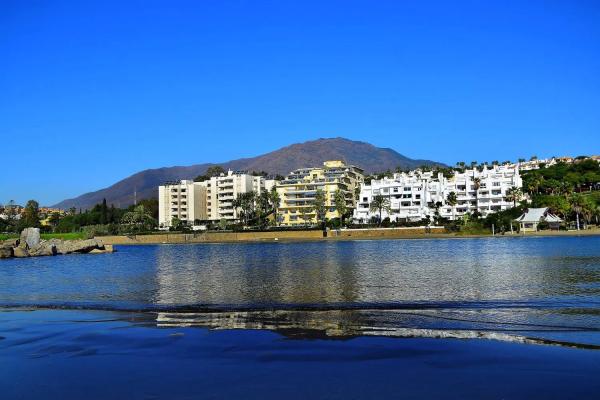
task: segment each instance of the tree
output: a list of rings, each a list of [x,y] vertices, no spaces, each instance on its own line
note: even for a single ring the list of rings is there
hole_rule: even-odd
[[[337,189],[334,194],[334,203],[337,211],[340,216],[340,218],[342,226],[344,225],[344,221],[347,213],[348,213],[348,209],[346,199],[345,193],[340,189]]]
[[[29,200],[26,205],[23,212],[22,225],[23,228],[32,227],[39,227],[40,223],[39,214],[39,203],[34,200]]]
[[[106,224],[108,221],[108,210],[107,203],[105,198],[103,198],[102,204],[100,210],[100,224]]]
[[[317,189],[314,198],[312,207],[316,214],[317,221],[321,223],[324,227],[326,212],[327,208],[326,203],[326,193],[321,189]]]
[[[256,200],[256,212],[260,225],[263,226],[265,225],[266,219],[273,211],[273,206],[272,208],[270,193],[263,190],[258,196]]]
[[[583,196],[577,193],[573,193],[569,198],[569,204],[570,204],[573,211],[575,212],[576,216],[576,224],[577,230],[580,230],[580,220],[579,216],[583,209],[586,205]]]
[[[310,206],[304,206],[300,208],[301,217],[302,217],[305,226],[309,224],[307,222],[309,218],[308,215],[313,211],[313,207],[309,205]]]
[[[183,223],[179,218],[175,217],[173,217],[171,223],[171,230],[176,231],[180,230],[182,227]]]
[[[479,214],[479,200],[478,198],[479,190],[481,186],[481,178],[477,177],[474,177],[473,180],[473,187],[475,191],[475,197],[476,215]]]
[[[275,225],[278,225],[279,223],[278,217],[278,213],[281,201],[280,196],[275,187],[273,187],[269,193],[269,197],[273,210],[274,221]]]
[[[379,194],[374,196],[370,204],[370,212],[378,212],[379,216],[378,225],[381,226],[382,220],[382,215],[383,211],[389,212],[390,208],[390,204],[388,198],[384,196]]]
[[[151,229],[156,226],[156,221],[146,209],[144,205],[140,204],[131,211],[125,213],[121,219],[121,223],[125,225],[129,225],[136,230],[147,230]]]
[[[249,221],[255,216],[256,202],[256,192],[250,191],[251,192],[238,193],[237,197],[232,201],[232,205],[237,212],[238,212],[239,218],[242,222],[244,226],[248,226]]]
[[[506,197],[507,201],[512,201],[513,203],[513,207],[516,207],[516,202],[520,200],[522,196],[522,190],[519,188],[514,186],[510,188],[509,188],[506,193]]]
[[[434,223],[437,225],[439,222],[441,218],[441,216],[439,210],[443,205],[443,203],[439,201],[438,201],[433,204],[434,212]]]
[[[196,182],[201,182],[207,180],[208,180],[212,177],[217,177],[226,172],[224,168],[218,165],[214,165],[216,166],[211,166],[207,168],[205,174],[197,176],[194,180]]]
[[[447,197],[446,198],[446,203],[452,207],[452,219],[455,220],[455,207],[457,204],[457,197],[456,193],[452,191],[453,192],[448,193]]]

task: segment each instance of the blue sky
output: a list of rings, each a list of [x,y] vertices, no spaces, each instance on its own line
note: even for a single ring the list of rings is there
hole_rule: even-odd
[[[2,2],[0,14],[0,129],[2,172],[0,176],[0,203],[13,199],[20,203],[34,197],[44,205],[105,187],[141,169],[227,160],[261,154],[291,143],[323,137],[342,136],[392,148],[412,158],[427,158],[452,164],[458,161],[515,159],[519,157],[600,153],[600,4],[596,1],[389,1],[267,1],[95,1],[7,1]]]

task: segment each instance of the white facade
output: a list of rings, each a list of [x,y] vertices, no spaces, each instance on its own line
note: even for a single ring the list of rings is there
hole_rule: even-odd
[[[177,218],[182,221],[193,226],[194,221],[207,219],[206,208],[206,188],[190,180],[183,180],[179,182],[171,182],[159,187],[159,227],[164,228],[171,226],[172,218]]]
[[[207,209],[208,219],[214,221],[218,221],[222,219],[229,220],[234,220],[238,218],[237,211],[233,206],[233,201],[239,194],[254,191],[259,194],[265,190],[265,178],[261,176],[255,176],[242,172],[236,172],[228,171],[227,175],[223,175],[218,177],[213,177],[209,180],[198,183],[206,186],[207,200]]]
[[[164,229],[171,226],[173,218],[177,218],[189,225],[193,225],[201,221],[207,221],[234,220],[238,218],[237,212],[233,206],[233,201],[239,194],[254,191],[258,194],[268,189],[269,190],[275,185],[275,181],[267,180],[261,176],[255,176],[242,172],[227,171],[229,172],[217,177],[212,177],[208,180],[200,182],[186,180],[168,183],[159,187],[159,226]]]
[[[435,203],[442,203],[439,212],[441,216],[449,219],[458,218],[467,213],[480,212],[484,217],[491,213],[513,207],[513,202],[506,199],[507,190],[513,187],[522,188],[522,182],[517,166],[504,166],[487,167],[481,171],[476,169],[466,170],[462,173],[455,171],[453,177],[447,178],[440,173],[436,175],[432,172],[425,172],[417,170],[406,173],[394,174],[392,178],[386,178],[378,180],[372,180],[370,184],[362,184],[357,207],[354,212],[354,220],[360,223],[368,223],[372,217],[379,217],[379,213],[370,211],[370,205],[374,196],[383,195],[389,199],[390,212],[382,211],[382,219],[389,217],[391,221],[418,221],[428,216],[433,219],[435,212]],[[457,197],[457,204],[454,208],[447,204],[446,198],[450,192],[455,192]],[[476,191],[475,178],[480,180],[480,187]]]

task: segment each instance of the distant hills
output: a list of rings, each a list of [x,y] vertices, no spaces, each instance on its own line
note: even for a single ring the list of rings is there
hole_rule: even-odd
[[[53,207],[66,209],[73,207],[87,209],[101,202],[105,197],[108,204],[113,204],[118,207],[126,207],[134,202],[134,189],[137,189],[137,199],[152,198],[157,196],[157,187],[167,181],[186,179],[191,179],[206,172],[207,168],[214,165],[221,165],[224,169],[255,171],[265,171],[271,174],[285,175],[296,168],[318,166],[327,160],[342,160],[362,168],[368,173],[380,172],[398,167],[405,169],[410,169],[425,165],[434,166],[444,164],[428,160],[418,160],[409,158],[389,148],[379,148],[365,142],[354,141],[343,138],[325,138],[301,143],[293,144],[271,152],[255,157],[238,159],[220,163],[207,163],[188,166],[178,166],[144,170],[128,177],[108,187],[94,192],[86,193],[75,198],[64,200]]]

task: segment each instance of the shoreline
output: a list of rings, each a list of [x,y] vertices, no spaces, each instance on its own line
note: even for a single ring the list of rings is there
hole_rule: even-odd
[[[94,237],[109,245],[131,245],[182,244],[219,243],[259,243],[296,242],[374,240],[423,239],[465,239],[488,238],[514,238],[559,237],[600,236],[600,229],[573,231],[544,231],[531,233],[479,234],[462,234],[437,232],[427,233],[424,228],[383,228],[379,229],[352,229],[336,231],[328,231],[327,236],[323,236],[323,231],[276,231],[254,232],[209,232],[184,234],[180,233],[165,233],[145,235],[133,235],[129,236],[121,235]]]

